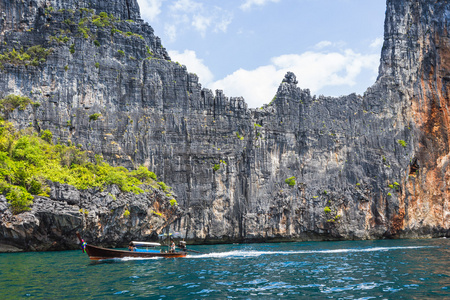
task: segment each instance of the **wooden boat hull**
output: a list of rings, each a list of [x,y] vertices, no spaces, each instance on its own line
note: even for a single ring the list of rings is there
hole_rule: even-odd
[[[121,258],[152,258],[156,257],[167,258],[171,258],[186,257],[186,252],[161,253],[149,252],[138,252],[123,250],[118,250],[99,247],[87,244],[85,250],[91,260],[99,260]]]

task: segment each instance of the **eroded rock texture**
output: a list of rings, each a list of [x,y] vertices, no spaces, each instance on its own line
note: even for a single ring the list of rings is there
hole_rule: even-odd
[[[60,142],[72,142],[93,153],[100,153],[111,162],[132,168],[143,163],[176,191],[182,214],[172,225],[173,230],[181,231],[189,240],[199,242],[323,239],[367,239],[371,238],[448,236],[450,225],[449,116],[450,44],[449,39],[450,5],[448,1],[426,1],[388,0],[385,25],[385,39],[377,82],[363,96],[353,95],[337,98],[311,96],[308,89],[300,89],[294,74],[288,73],[282,82],[272,103],[258,109],[248,109],[243,98],[227,98],[222,91],[213,92],[201,86],[196,75],[188,73],[185,67],[171,61],[151,27],[141,20],[135,0],[114,1],[114,5],[104,5],[105,1],[72,1],[0,0],[0,9],[4,12],[0,27],[0,52],[39,44],[54,51],[36,66],[4,62],[0,77],[0,89],[4,95],[17,94],[29,96],[42,105],[12,112],[7,117],[21,128],[32,126],[38,130],[49,129]],[[110,23],[101,25],[95,17],[107,11]],[[97,121],[88,119],[93,113],[102,113]],[[97,231],[99,235],[110,233]]]
[[[7,208],[6,198],[0,195],[0,212],[2,216],[0,230],[0,251],[15,251],[19,250],[38,251],[69,249],[79,249],[76,231],[81,233],[84,239],[90,243],[116,247],[120,246],[124,247],[132,240],[158,240],[157,235],[172,222],[181,216],[181,211],[178,207],[170,205],[169,198],[160,190],[148,187],[148,192],[138,195],[131,193],[123,193],[114,185],[103,191],[93,190],[80,191],[68,185],[53,183],[51,197],[36,197],[31,211],[13,215]]]

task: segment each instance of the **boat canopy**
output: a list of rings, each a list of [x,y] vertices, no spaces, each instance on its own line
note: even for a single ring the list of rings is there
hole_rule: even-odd
[[[137,247],[157,247],[162,245],[160,243],[150,242],[144,242],[136,241],[132,241],[132,244]]]

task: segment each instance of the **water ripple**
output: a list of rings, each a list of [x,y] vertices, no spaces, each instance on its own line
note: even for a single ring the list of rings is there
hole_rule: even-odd
[[[149,259],[145,260],[123,259],[99,263],[90,263],[85,255],[78,251],[43,253],[0,254],[0,299],[14,299],[27,298],[48,299],[70,298],[75,299],[135,298],[142,299],[199,299],[203,298],[220,299],[232,298],[245,299],[267,299],[318,298],[347,299],[402,298],[409,299],[450,298],[449,280],[450,276],[450,240],[399,240],[393,241],[363,241],[307,243],[199,246],[191,248],[211,253],[176,259]]]

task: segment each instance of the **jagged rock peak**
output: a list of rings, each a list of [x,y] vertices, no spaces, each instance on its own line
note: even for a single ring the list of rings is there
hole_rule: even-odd
[[[285,83],[294,84],[298,84],[298,82],[296,78],[296,75],[292,72],[287,72],[287,73],[284,78],[282,82]]]
[[[303,90],[297,86],[298,82],[296,76],[293,72],[287,72],[284,78],[279,86],[276,96],[276,103],[281,104],[290,101],[298,102],[303,101],[309,101],[310,97],[310,93],[309,89]]]

